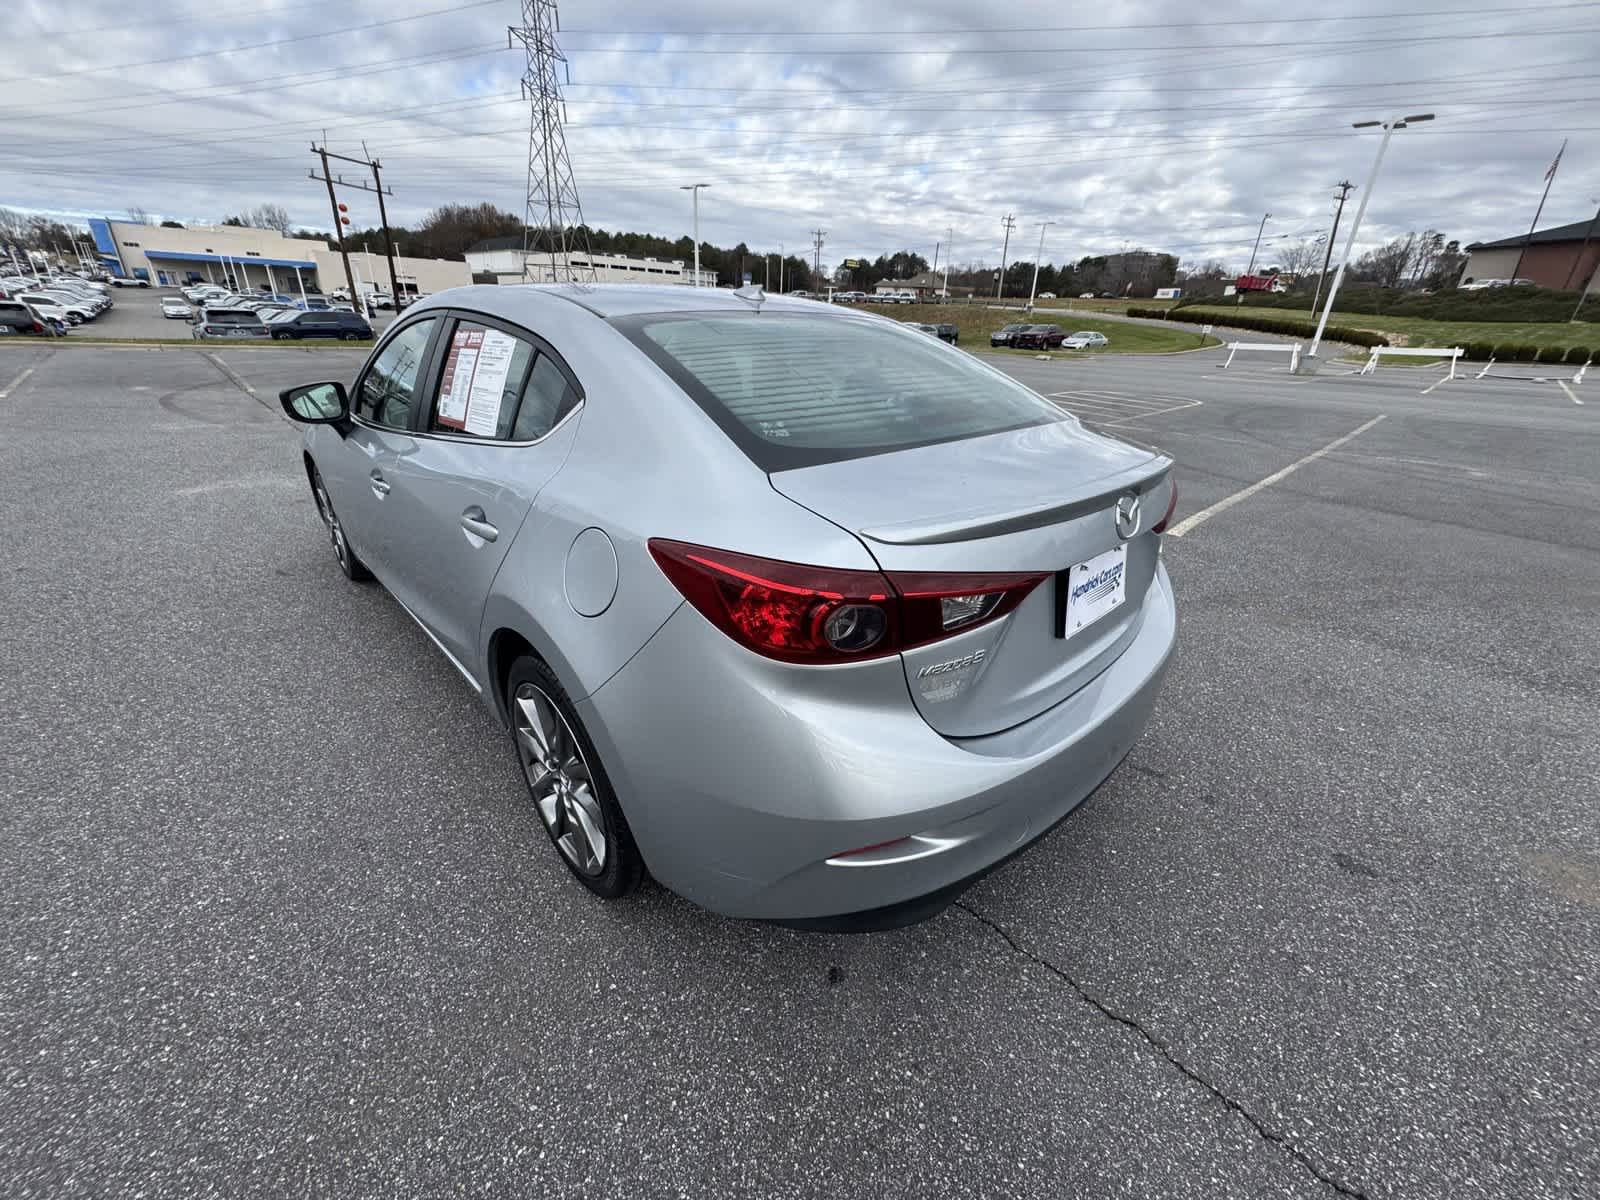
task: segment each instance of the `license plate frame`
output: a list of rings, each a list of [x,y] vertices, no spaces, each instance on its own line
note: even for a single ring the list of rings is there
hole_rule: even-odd
[[[1056,572],[1056,638],[1069,638],[1117,609],[1125,602],[1127,594],[1127,542]]]

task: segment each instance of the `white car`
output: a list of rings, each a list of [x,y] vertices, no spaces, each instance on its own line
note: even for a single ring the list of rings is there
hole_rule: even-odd
[[[1109,339],[1102,333],[1091,331],[1080,331],[1070,335],[1061,342],[1062,349],[1079,350],[1105,346],[1109,345]]]
[[[98,311],[86,303],[62,295],[40,292],[27,292],[14,297],[28,304],[41,316],[51,320],[61,321],[73,327],[92,320],[98,315]]]
[[[113,276],[110,281],[113,286],[120,287],[131,287],[148,288],[152,285],[148,279],[132,276]]]
[[[169,318],[189,320],[193,318],[193,310],[190,304],[181,299],[174,297],[168,297],[161,300],[161,310],[164,318]]]

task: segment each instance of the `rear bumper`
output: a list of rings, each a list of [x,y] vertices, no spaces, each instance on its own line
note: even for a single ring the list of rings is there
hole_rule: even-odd
[[[955,740],[938,735],[911,706],[898,660],[807,672],[805,689],[788,685],[790,668],[758,659],[719,633],[690,608],[681,608],[627,666],[578,707],[612,778],[648,866],[661,883],[717,913],[828,928],[881,928],[929,917],[949,903],[963,886],[1042,836],[1097,788],[1135,744],[1151,715],[1175,638],[1175,611],[1169,579],[1162,567],[1146,592],[1137,635],[1107,670],[1051,709],[1003,733]],[[843,855],[842,851],[904,839],[870,853]]]

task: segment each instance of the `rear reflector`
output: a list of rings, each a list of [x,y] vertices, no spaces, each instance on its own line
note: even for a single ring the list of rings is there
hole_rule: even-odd
[[[1152,532],[1158,534],[1164,533],[1175,512],[1178,496],[1178,487],[1174,476],[1169,476],[1170,490],[1169,502],[1162,519],[1150,528]]]

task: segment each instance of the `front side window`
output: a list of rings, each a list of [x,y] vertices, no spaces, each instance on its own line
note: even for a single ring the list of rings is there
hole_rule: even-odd
[[[430,318],[408,326],[391,339],[379,353],[363,377],[356,399],[356,415],[372,423],[394,428],[406,428],[415,402],[422,362],[436,319]]]
[[[837,316],[653,314],[613,322],[683,387],[758,465],[769,471],[865,456],[1069,419],[1061,410],[1014,381],[908,327]]]

